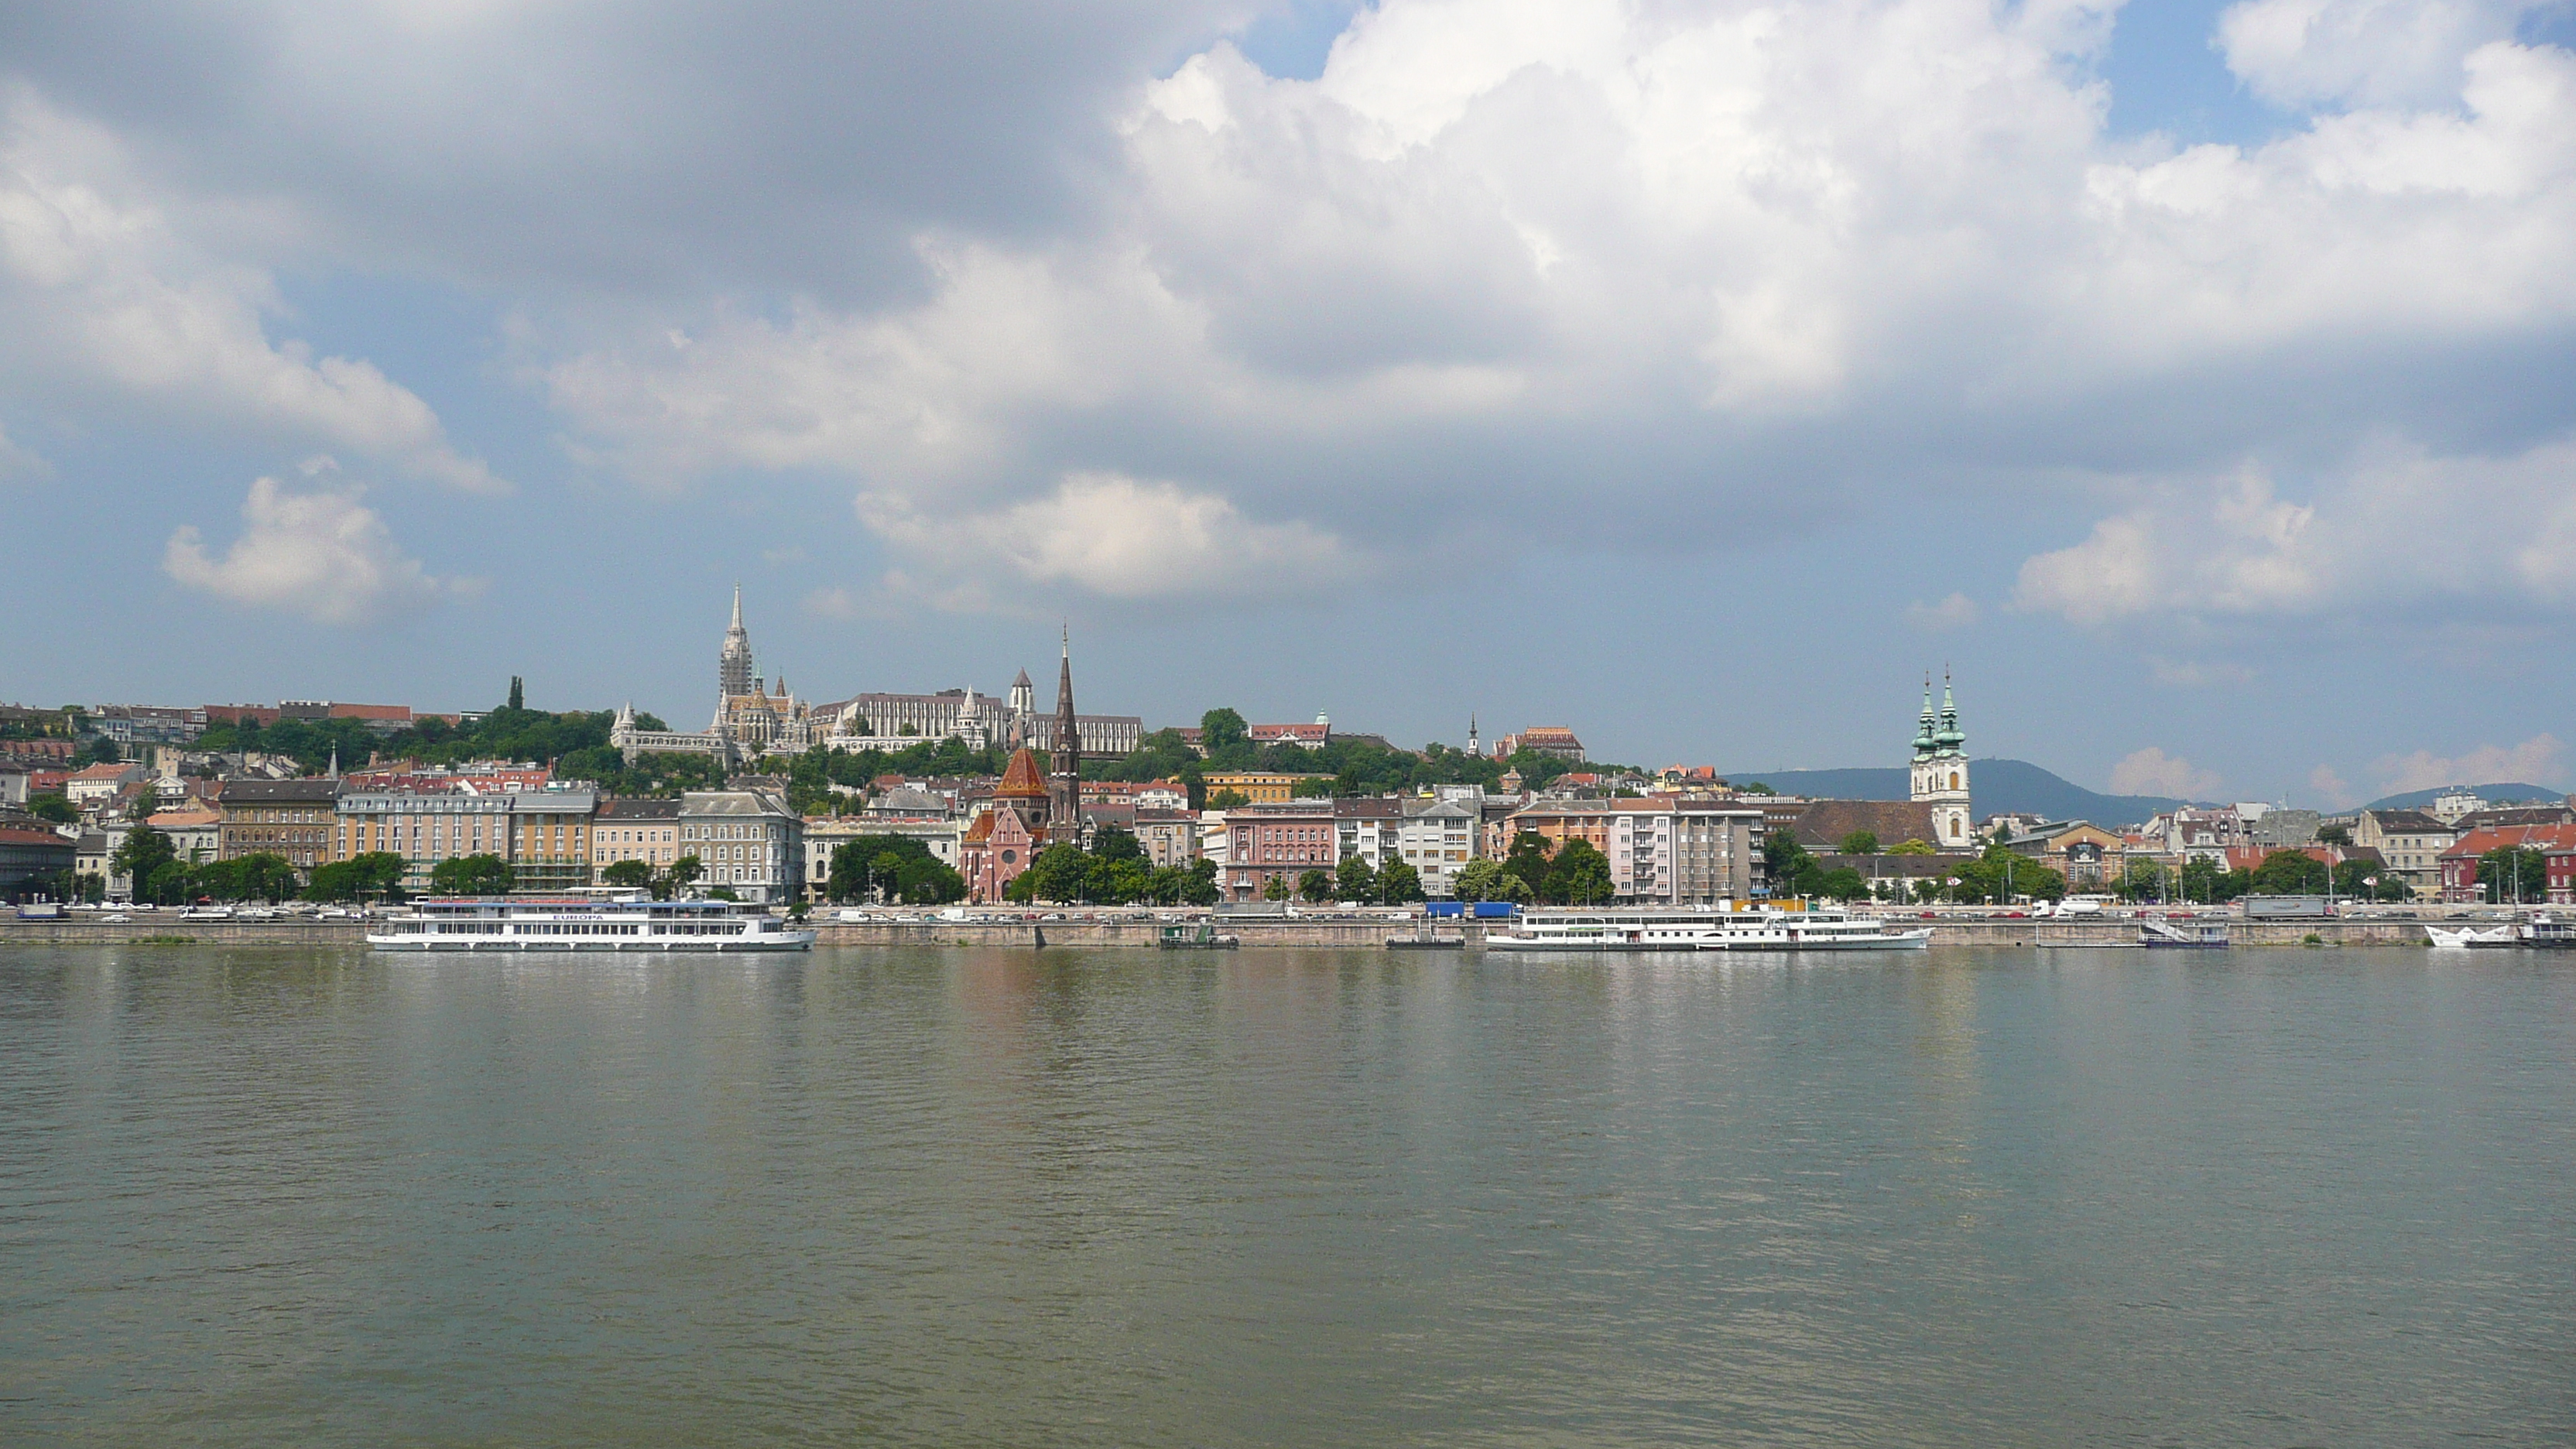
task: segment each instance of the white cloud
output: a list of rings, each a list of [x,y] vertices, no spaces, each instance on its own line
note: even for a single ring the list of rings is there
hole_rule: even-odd
[[[426,605],[452,586],[429,576],[420,562],[401,553],[379,515],[360,504],[360,491],[287,493],[273,477],[254,480],[242,509],[245,527],[219,560],[210,556],[195,526],[178,528],[165,547],[164,568],[175,581],[243,606],[278,609],[334,625],[358,624],[387,611]]]
[[[951,608],[996,607],[1028,586],[1070,588],[1123,600],[1186,598],[1251,601],[1327,593],[1353,579],[1361,562],[1341,541],[1302,522],[1271,523],[1249,519],[1223,498],[1115,474],[1087,473],[1066,476],[1051,495],[991,513],[947,520],[928,519],[888,497],[862,499],[861,517],[909,561],[902,584]]]
[[[1967,627],[1976,623],[1982,613],[1979,606],[1963,594],[1954,592],[1936,603],[1926,604],[1916,600],[1907,606],[1906,617],[1914,627],[1928,632],[1943,631]]]
[[[2328,765],[2320,764],[2310,774],[2309,783],[2330,809],[2346,809],[2361,802],[2341,775]]]
[[[2083,543],[2028,559],[2020,571],[2015,603],[2089,625],[2149,613],[2250,616],[2302,614],[2364,602],[2400,606],[2447,598],[2557,607],[2576,601],[2576,442],[2559,439],[2508,457],[2442,457],[2383,439],[2315,486],[2307,503],[2282,498],[2268,472],[2250,465],[2223,483],[2169,486],[2153,503],[2101,521]]]
[[[2110,141],[2095,64],[2112,8],[1923,0],[1770,8],[1391,0],[1359,15],[1316,82],[1273,80],[1220,44],[1141,90],[1091,224],[1027,238],[923,227],[924,294],[881,306],[823,302],[640,317],[616,341],[567,341],[541,374],[589,459],[662,484],[724,469],[832,468],[852,478],[879,516],[938,530],[1044,501],[1069,472],[1188,477],[1195,495],[1293,513],[1322,535],[1395,539],[1484,508],[1556,503],[1576,476],[1588,498],[1654,512],[1674,540],[1767,499],[1780,480],[1739,458],[1791,454],[1797,471],[1916,497],[1921,473],[1880,467],[1870,439],[1956,429],[1956,457],[2061,477],[2123,446],[2162,477],[2237,455],[2270,424],[2258,388],[2185,403],[2131,442],[2105,441],[2096,410],[2203,388],[2216,369],[2362,365],[2420,378],[2421,340],[2536,339],[2576,327],[2576,56],[2501,42],[2466,51],[2444,106],[2359,108],[2257,148]],[[2360,546],[2333,497],[2294,503],[2256,476],[2221,500],[2176,483],[2170,501],[2110,520],[2081,552],[2025,570],[2021,602],[2093,621],[2188,601],[2242,613],[2305,607],[2335,587],[2309,553]],[[2176,541],[2214,515],[2223,533],[2207,568]],[[1077,588],[1125,572],[1064,565],[1054,573]],[[1577,510],[1561,532],[1607,527],[1613,508]]]
[[[2184,759],[2167,755],[2161,748],[2147,747],[2129,754],[2114,765],[2110,778],[2111,791],[2116,794],[2162,796],[2189,799],[2212,799],[2223,787],[2223,779],[2215,773],[2194,766]]]
[[[2525,783],[2556,786],[2564,782],[2565,746],[2551,735],[2544,732],[2511,746],[2484,745],[2456,757],[2441,757],[2423,749],[2404,755],[2381,756],[2370,767],[2385,793],[2401,793],[2456,784]]]
[[[271,342],[262,319],[279,305],[267,273],[223,260],[190,243],[168,213],[140,198],[113,140],[57,114],[25,92],[0,89],[0,317],[10,341],[0,352],[0,376],[23,391],[49,393],[91,410],[129,410],[135,403],[223,427],[243,425],[360,451],[406,473],[466,489],[488,491],[503,487],[484,464],[451,448],[432,409],[369,362],[334,356],[316,358],[302,342]]]
[[[2217,40],[2230,68],[2258,94],[2287,107],[2327,103],[2438,103],[2458,92],[2464,58],[2486,44],[2512,40],[2521,16],[2545,6],[2514,0],[2245,0],[2221,14]]]

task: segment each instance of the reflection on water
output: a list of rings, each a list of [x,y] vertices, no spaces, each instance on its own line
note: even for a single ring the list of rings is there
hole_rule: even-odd
[[[2469,1434],[2527,1443],[2576,1438],[2576,972],[2518,956],[2448,964],[2414,953],[1939,952],[1903,963],[1763,959],[1550,962],[1443,954],[841,951],[749,962],[387,960],[358,953],[156,948],[0,954],[0,1442],[708,1443],[740,1440],[1157,1444],[1503,1443],[2414,1444]]]

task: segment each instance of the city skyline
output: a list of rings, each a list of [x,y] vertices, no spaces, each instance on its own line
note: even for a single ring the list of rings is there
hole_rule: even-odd
[[[1088,18],[841,13],[743,28],[716,7],[664,6],[612,34],[505,9],[187,12],[35,5],[0,20],[0,494],[22,525],[0,537],[24,644],[5,690],[30,704],[323,696],[479,708],[515,673],[554,708],[639,706],[696,727],[710,609],[739,575],[767,655],[806,691],[998,683],[1068,617],[1085,640],[1085,695],[1164,724],[1221,703],[1273,720],[1331,715],[1406,743],[1564,721],[1604,758],[1831,769],[1890,761],[1923,666],[1955,663],[1986,754],[2031,760],[2093,789],[2343,806],[2429,783],[2576,784],[2564,721],[2576,715],[2576,546],[2572,369],[2576,82],[2564,9],[2512,4],[2427,11],[2287,1],[2000,11],[1968,3],[1781,12],[1551,5],[1179,3]],[[525,91],[493,88],[494,58],[523,67]]]

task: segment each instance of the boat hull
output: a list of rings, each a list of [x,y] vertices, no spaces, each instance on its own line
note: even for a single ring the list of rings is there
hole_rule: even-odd
[[[502,939],[487,940],[368,936],[371,949],[387,952],[453,954],[730,954],[799,952],[809,950],[815,939],[814,932],[780,932],[745,938],[650,939],[587,941],[560,938]]]

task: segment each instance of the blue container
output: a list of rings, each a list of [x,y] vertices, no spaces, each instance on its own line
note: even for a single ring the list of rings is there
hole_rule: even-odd
[[[1474,917],[1479,920],[1494,919],[1509,919],[1519,909],[1513,902],[1475,902],[1472,907]]]

